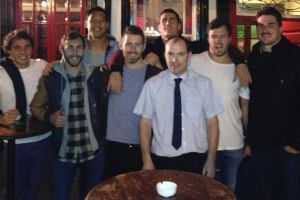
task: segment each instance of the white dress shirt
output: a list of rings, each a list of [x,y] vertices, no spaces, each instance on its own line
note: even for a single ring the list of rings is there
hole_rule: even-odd
[[[179,78],[183,79],[180,85],[182,108],[182,146],[177,151],[172,145],[173,123],[174,95],[174,90],[175,84],[174,79],[178,78],[167,70],[166,70],[153,77],[146,82],[134,110],[135,113],[144,117],[152,120],[152,126],[154,134],[152,139],[151,148],[151,152],[159,156],[172,157],[178,156],[187,153],[194,152],[203,153],[207,151],[208,147],[207,134],[206,119],[216,116],[223,111],[222,105],[209,79],[189,70]]]

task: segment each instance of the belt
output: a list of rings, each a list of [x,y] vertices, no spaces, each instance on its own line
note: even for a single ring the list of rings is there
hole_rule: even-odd
[[[135,149],[140,148],[140,145],[138,144],[130,144],[124,143],[113,141],[108,141],[108,144],[111,145],[120,146],[126,148],[130,148]]]

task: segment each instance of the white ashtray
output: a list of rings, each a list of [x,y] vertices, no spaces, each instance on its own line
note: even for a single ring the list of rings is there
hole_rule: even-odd
[[[169,181],[161,181],[163,182],[158,182],[156,185],[156,189],[158,194],[163,197],[167,198],[175,195],[176,193],[177,188],[177,184],[173,182]]]

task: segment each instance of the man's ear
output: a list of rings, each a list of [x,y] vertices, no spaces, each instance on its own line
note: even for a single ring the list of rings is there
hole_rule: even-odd
[[[64,50],[63,52],[63,46],[61,45],[59,45],[59,51],[61,54],[62,56],[63,54]]]
[[[161,26],[162,25],[158,24],[158,30],[160,34],[161,32]]]
[[[87,21],[86,19],[84,25],[86,29],[88,28],[87,25],[88,22]]]
[[[283,33],[283,29],[281,25],[280,27],[280,33],[282,34]]]
[[[183,32],[182,31],[182,23],[180,23],[182,22],[178,23],[178,28],[177,26],[178,32],[179,33]]]
[[[123,50],[122,45],[123,41],[122,40],[122,38],[119,43],[119,49]]]

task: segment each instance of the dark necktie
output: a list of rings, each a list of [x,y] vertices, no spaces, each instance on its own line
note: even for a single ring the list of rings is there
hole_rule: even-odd
[[[182,130],[181,111],[181,100],[180,87],[180,83],[182,80],[181,78],[177,78],[173,80],[175,81],[174,97],[174,110],[173,127],[173,131],[172,144],[175,149],[177,149],[181,146],[182,134]]]

